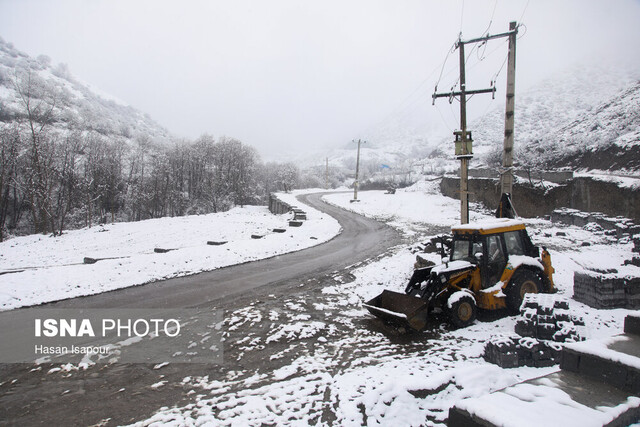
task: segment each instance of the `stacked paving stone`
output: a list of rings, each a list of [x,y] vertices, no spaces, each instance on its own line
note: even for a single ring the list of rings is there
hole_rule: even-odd
[[[524,299],[521,309],[521,314],[516,323],[514,335],[497,337],[486,343],[484,359],[505,368],[510,368],[523,366],[544,367],[551,366],[558,363],[562,348],[562,343],[575,342],[583,340],[577,328],[584,327],[584,319],[570,312],[568,302],[547,294],[527,294]]]
[[[574,273],[574,299],[595,308],[600,309],[622,308],[635,309],[640,308],[640,277],[625,276],[618,274],[617,270],[612,269],[605,271],[590,271],[586,270]]]
[[[485,349],[484,358],[489,362],[497,365],[503,368],[514,368],[523,366],[538,367],[548,367],[559,363],[559,359],[562,349],[562,345],[558,343],[538,340],[534,338],[514,336],[494,338],[486,345]]]

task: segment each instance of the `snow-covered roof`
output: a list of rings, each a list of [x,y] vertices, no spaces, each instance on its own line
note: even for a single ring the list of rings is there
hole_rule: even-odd
[[[478,232],[482,234],[493,233],[510,230],[514,228],[521,229],[525,229],[524,223],[520,220],[504,218],[498,218],[489,220],[474,222],[451,227],[453,232]]]

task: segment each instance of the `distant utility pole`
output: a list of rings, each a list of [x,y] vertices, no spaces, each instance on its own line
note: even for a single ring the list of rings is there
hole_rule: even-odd
[[[513,159],[514,137],[515,88],[516,45],[517,33],[517,27],[516,22],[510,22],[509,47],[507,70],[507,86],[506,95],[505,124],[503,154],[503,170],[501,174],[501,192],[512,195],[513,177]]]
[[[468,170],[469,160],[473,157],[471,132],[467,131],[466,112],[467,95],[471,95],[487,93],[492,93],[494,97],[496,89],[493,83],[491,88],[475,90],[467,90],[466,85],[465,64],[466,60],[465,55],[465,45],[469,44],[485,42],[493,39],[510,36],[517,33],[517,30],[513,29],[508,32],[495,35],[489,35],[474,39],[464,41],[460,38],[456,43],[455,48],[459,50],[460,86],[460,91],[454,91],[446,93],[437,93],[437,86],[432,96],[434,105],[437,98],[446,97],[452,102],[455,97],[459,97],[460,101],[460,123],[461,131],[454,131],[455,141],[455,152],[456,158],[460,160],[460,189],[461,211],[461,224],[465,224],[469,222],[468,175]],[[510,28],[516,28],[516,22],[511,22]]]
[[[359,175],[359,169],[360,151],[361,143],[366,143],[366,141],[361,141],[359,138],[358,143],[357,156],[356,165],[356,169],[354,187],[354,197],[352,201],[352,202],[356,202],[359,201],[358,198]]]
[[[328,157],[326,157],[326,162],[325,181],[325,189],[329,189],[329,168]]]

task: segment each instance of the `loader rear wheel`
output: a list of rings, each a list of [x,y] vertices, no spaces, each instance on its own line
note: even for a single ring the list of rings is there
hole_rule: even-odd
[[[452,304],[449,310],[449,317],[451,324],[457,328],[463,328],[469,326],[476,319],[477,313],[477,309],[475,301],[473,297],[469,295],[470,296],[464,296],[460,298]]]
[[[529,270],[521,270],[516,272],[506,293],[507,293],[506,303],[509,310],[512,314],[518,314],[524,298],[525,294],[530,293],[540,293],[543,288],[540,276],[534,272]]]

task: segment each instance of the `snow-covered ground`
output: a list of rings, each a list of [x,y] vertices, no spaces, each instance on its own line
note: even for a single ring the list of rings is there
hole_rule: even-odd
[[[387,289],[402,291],[410,276],[415,256],[411,249],[458,222],[460,202],[438,194],[435,182],[423,182],[392,195],[380,191],[360,192],[360,202],[352,203],[350,192],[324,195],[327,202],[388,222],[404,234],[409,243],[393,248],[389,253],[346,272],[335,271],[328,282],[301,283],[299,294],[267,296],[257,303],[225,312],[225,367],[222,375],[185,376],[177,386],[188,390],[192,400],[183,406],[165,407],[139,425],[412,425],[444,425],[450,407],[466,397],[480,396],[527,379],[541,376],[558,369],[524,367],[504,370],[483,360],[484,343],[498,335],[513,335],[516,317],[477,321],[466,329],[452,330],[444,326],[407,338],[390,336],[379,329],[361,303]],[[67,233],[61,237],[31,236],[8,241],[0,244],[0,271],[25,268],[23,272],[0,275],[0,294],[4,309],[132,285],[156,279],[208,270],[228,264],[266,257],[329,239],[340,231],[336,220],[306,207],[309,219],[302,228],[287,229],[288,216],[273,216],[263,208],[248,207],[221,214],[147,221],[133,224],[115,224]],[[556,272],[554,278],[560,296],[568,299],[571,308],[586,320],[586,338],[604,338],[620,333],[627,310],[596,310],[573,300],[573,273],[584,268],[616,268],[622,272],[640,276],[640,268],[620,265],[631,255],[631,243],[591,226],[582,228],[553,224],[543,219],[524,220],[535,244],[549,247]],[[81,264],[83,257],[116,258],[89,265]],[[479,220],[491,216],[474,206],[471,220]],[[264,361],[258,369],[243,368],[256,358]],[[207,246],[206,240],[229,241],[225,246]],[[175,250],[162,254],[152,252],[155,246]],[[282,195],[288,203],[300,205],[293,195]],[[438,263],[438,254],[420,254]],[[271,233],[272,228],[287,228],[284,234]],[[265,234],[263,239],[251,239],[251,234]]]
[[[265,258],[310,247],[329,240],[340,232],[340,226],[333,218],[309,207],[305,207],[308,219],[302,227],[288,228],[290,214],[272,215],[266,207],[247,206],[216,214],[156,219],[137,222],[111,224],[66,232],[60,236],[33,235],[11,239],[0,244],[0,310],[10,309],[80,296],[89,295],[163,279],[193,274],[222,267]],[[302,192],[279,195],[282,200],[293,205],[301,205],[294,197]],[[100,260],[93,264],[84,264],[84,257]],[[208,245],[207,241],[228,242],[220,246]],[[155,253],[155,248],[171,250],[165,253]],[[276,228],[287,230],[283,233],[273,233]],[[264,236],[255,240],[251,235]]]
[[[370,316],[361,304],[386,289],[402,291],[410,276],[415,256],[410,244],[393,249],[389,254],[353,270],[347,279],[336,273],[335,284],[323,288],[321,293],[304,291],[285,300],[277,311],[262,304],[249,306],[229,314],[226,319],[228,344],[240,362],[246,354],[259,350],[264,356],[271,345],[278,344],[285,347],[269,357],[271,361],[285,360],[279,368],[254,371],[233,370],[221,378],[185,377],[182,385],[192,389],[196,400],[182,407],[164,408],[139,425],[355,425],[444,425],[450,406],[464,398],[483,395],[527,379],[542,376],[559,368],[522,368],[503,369],[484,361],[482,357],[485,342],[498,335],[513,335],[516,317],[506,317],[491,321],[477,321],[468,328],[453,331],[444,327],[414,336],[408,341],[380,332],[368,320]],[[627,310],[596,310],[571,299],[573,272],[588,267],[608,268],[619,267],[631,252],[631,243],[588,227],[583,228],[559,226],[544,220],[525,220],[534,243],[549,247],[556,272],[554,277],[560,296],[568,299],[572,310],[585,317],[587,338],[605,337],[620,333]],[[437,194],[432,184],[421,183],[390,195],[375,191],[360,193],[360,203],[350,203],[351,194],[332,194],[324,197],[328,202],[373,217],[385,220],[402,231],[412,242],[425,242],[432,233],[458,223],[460,202]],[[265,337],[252,332],[261,326],[271,331]],[[437,254],[421,254],[438,263]],[[481,219],[487,215],[475,212],[471,219]],[[235,329],[243,326],[243,333],[234,338]],[[575,425],[582,425],[586,419],[575,419]],[[628,273],[640,274],[636,266]]]

